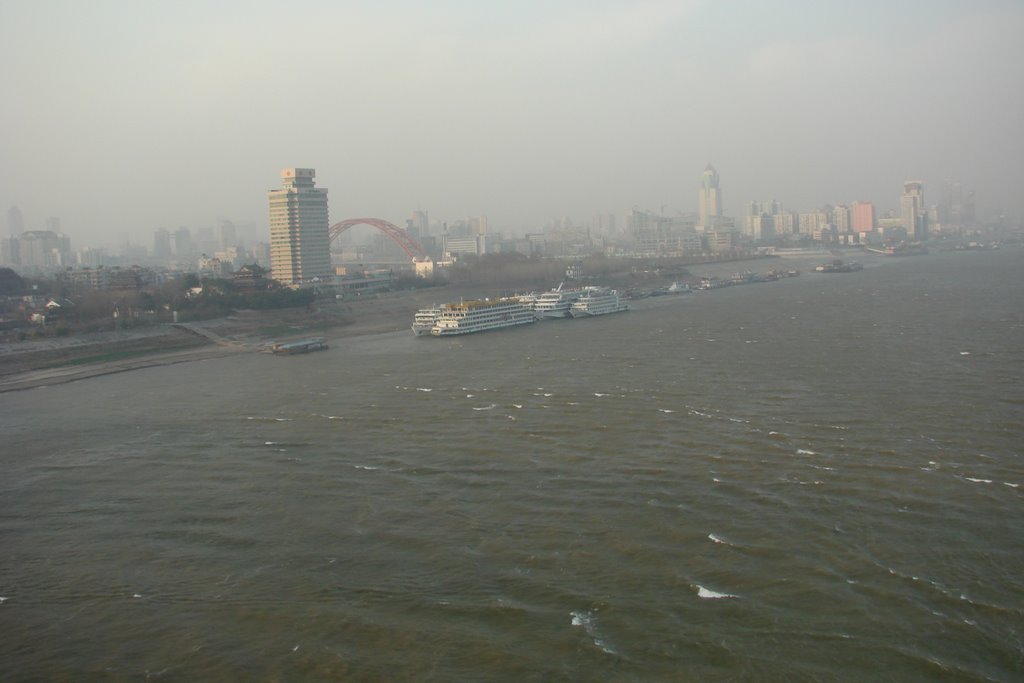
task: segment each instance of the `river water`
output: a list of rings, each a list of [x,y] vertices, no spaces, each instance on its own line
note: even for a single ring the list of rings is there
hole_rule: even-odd
[[[1012,681],[1024,675],[1024,250],[1006,250],[867,260],[865,270],[643,300],[625,314],[456,338],[414,338],[409,332],[335,340],[327,352],[291,357],[250,354],[142,370],[0,396],[0,680],[564,681],[905,680]]]

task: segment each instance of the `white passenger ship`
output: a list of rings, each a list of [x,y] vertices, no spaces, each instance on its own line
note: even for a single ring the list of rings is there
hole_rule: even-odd
[[[616,290],[605,287],[587,287],[581,297],[571,305],[570,314],[575,318],[609,314],[628,310],[628,306]]]
[[[432,336],[447,336],[472,333],[505,328],[535,322],[536,318],[529,306],[516,298],[504,298],[492,300],[474,300],[444,304],[431,331]]]
[[[564,282],[557,288],[544,293],[538,297],[533,306],[535,314],[538,318],[566,318],[570,316],[570,310],[574,302],[578,300],[584,292],[579,289],[563,289]]]
[[[441,312],[441,307],[436,304],[428,308],[421,309],[415,314],[412,326],[412,331],[416,336],[429,335],[437,320]]]

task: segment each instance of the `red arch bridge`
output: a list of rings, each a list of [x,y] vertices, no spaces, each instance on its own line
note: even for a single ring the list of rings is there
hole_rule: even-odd
[[[423,247],[406,231],[385,220],[374,218],[352,218],[336,223],[329,228],[329,241],[331,242],[345,231],[357,225],[368,225],[375,228],[383,233],[399,246],[412,261],[424,260],[428,257]]]

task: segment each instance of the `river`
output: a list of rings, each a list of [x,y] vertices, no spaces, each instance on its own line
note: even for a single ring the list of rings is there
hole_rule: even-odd
[[[1024,250],[1006,249],[897,259],[869,258],[860,273],[822,274],[636,302],[623,314],[454,338],[415,338],[408,332],[333,340],[329,351],[293,357],[247,354],[136,371],[0,396],[0,680],[596,681],[877,680],[1013,681],[1024,677]]]

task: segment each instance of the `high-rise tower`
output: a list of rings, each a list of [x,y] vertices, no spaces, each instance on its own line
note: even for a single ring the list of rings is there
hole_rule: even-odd
[[[11,206],[7,214],[8,226],[8,230],[11,237],[19,236],[24,231],[24,221],[22,213],[17,206]]]
[[[706,229],[716,227],[722,216],[722,199],[718,173],[709,162],[703,173],[699,195],[699,214],[700,226]]]
[[[269,203],[271,267],[273,278],[286,285],[297,285],[310,282],[316,278],[330,278],[331,274],[327,190],[315,187],[315,169],[288,168],[281,171],[282,188],[268,191]]]
[[[924,203],[923,190],[923,183],[919,181],[906,181],[904,185],[904,191],[901,197],[901,216],[907,235],[907,240],[922,241],[928,239],[927,220],[927,210]]]

